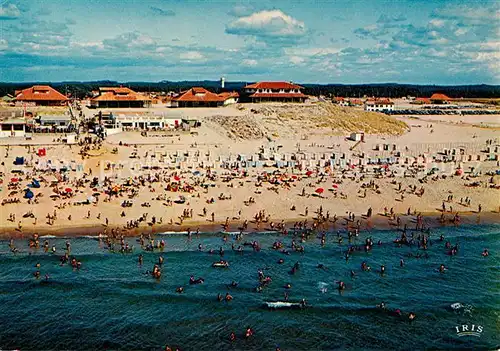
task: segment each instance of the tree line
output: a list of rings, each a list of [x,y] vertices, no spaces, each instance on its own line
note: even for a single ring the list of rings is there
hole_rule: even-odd
[[[343,84],[304,84],[296,83],[303,86],[305,94],[318,96],[322,95],[327,96],[360,98],[366,96],[397,98],[406,96],[421,97],[429,97],[434,93],[442,93],[452,98],[500,98],[500,85],[468,85],[452,86],[430,85],[396,84],[353,84],[349,85]],[[69,94],[73,97],[82,99],[91,96],[91,92],[103,86],[118,86],[122,85],[138,92],[179,92],[195,86],[202,87],[217,93],[224,91],[240,91],[245,85],[254,82],[226,82],[223,90],[219,81],[183,81],[173,82],[169,81],[153,82],[130,82],[122,83],[114,81],[95,81],[93,82],[40,82],[18,83],[0,83],[0,97],[9,94],[14,95],[15,90],[20,90],[36,85],[49,85],[64,94]]]

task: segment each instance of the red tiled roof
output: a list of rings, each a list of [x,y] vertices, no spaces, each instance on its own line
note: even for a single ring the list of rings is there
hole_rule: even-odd
[[[430,100],[440,100],[447,101],[452,100],[449,97],[443,94],[438,93],[434,93],[430,98]]]
[[[302,89],[304,88],[300,86],[289,82],[258,82],[253,84],[245,86],[245,89]]]
[[[120,87],[99,87],[100,95],[93,99],[93,101],[149,101],[152,100],[128,88]]]
[[[236,92],[223,92],[217,95],[222,98],[224,100],[226,100],[230,98],[238,98],[239,96],[240,95]]]
[[[393,105],[394,103],[388,99],[384,99],[372,100],[371,99],[366,101],[366,104],[371,105],[379,104],[386,105]]]
[[[304,94],[300,93],[255,93],[249,96],[252,98],[307,98],[308,96]]]
[[[68,98],[56,90],[49,86],[36,85],[34,86],[20,91],[16,91],[16,100],[19,101],[61,101],[61,102],[69,100]]]
[[[350,99],[349,102],[351,104],[357,105],[361,105],[363,104],[362,100],[358,99]]]
[[[180,96],[173,98],[173,101],[186,101],[207,102],[218,102],[226,100],[226,99],[201,87],[194,87],[186,91],[181,92]]]
[[[415,101],[421,103],[426,104],[430,104],[430,99],[428,98],[416,98]]]

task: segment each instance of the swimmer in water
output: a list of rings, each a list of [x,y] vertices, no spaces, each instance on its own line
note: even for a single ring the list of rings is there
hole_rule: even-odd
[[[412,322],[415,318],[416,317],[415,313],[411,312],[410,311],[408,318],[409,322]]]
[[[345,289],[345,283],[343,281],[339,281],[338,283],[338,287],[339,291],[341,291]]]
[[[485,257],[489,256],[489,254],[488,249],[484,249],[483,253],[482,251],[482,256]]]
[[[439,268],[439,272],[442,273],[443,273],[448,269],[443,265],[445,264],[441,264]]]
[[[250,327],[248,327],[245,334],[245,337],[248,338],[252,336],[253,336],[254,332],[253,331]]]

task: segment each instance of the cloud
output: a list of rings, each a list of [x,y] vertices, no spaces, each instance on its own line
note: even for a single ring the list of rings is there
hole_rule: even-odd
[[[305,62],[305,59],[301,57],[297,56],[291,56],[289,59],[292,64],[297,64],[295,65],[301,64]]]
[[[369,38],[377,39],[378,38],[385,35],[389,34],[389,30],[383,26],[377,25],[378,24],[374,24],[372,25],[371,25],[360,28],[355,29],[353,32],[355,34],[359,37],[364,39]]]
[[[295,42],[306,36],[306,29],[304,23],[295,19],[279,10],[270,10],[257,12],[245,17],[241,17],[235,20],[226,26],[226,33],[235,35],[248,36],[267,42]]]
[[[251,15],[254,11],[254,8],[249,6],[241,5],[236,5],[228,11],[228,15],[235,17],[242,17]]]
[[[20,16],[21,12],[18,7],[14,4],[2,4],[0,7],[0,20],[11,20],[16,19]]]
[[[258,64],[257,60],[253,59],[244,59],[242,62],[243,65],[248,66],[256,66]]]
[[[50,46],[54,47],[55,46],[62,46],[69,45],[69,37],[62,34],[46,33],[26,32],[22,34],[22,42],[26,44],[33,44]]]
[[[155,15],[162,16],[171,17],[176,15],[176,13],[174,11],[170,10],[165,10],[157,7],[151,6],[150,8]]]
[[[401,14],[393,16],[389,16],[385,14],[382,14],[377,21],[377,23],[387,23],[402,22],[407,20],[407,18],[403,15]]]
[[[315,57],[313,56],[319,57],[326,56],[339,53],[341,50],[337,48],[331,47],[330,48],[326,47],[310,47],[308,48],[297,48],[285,49],[285,53],[288,55],[294,56],[309,57]]]
[[[484,24],[485,22],[492,21],[498,25],[498,21],[500,17],[500,9],[497,3],[491,6],[461,5],[456,5],[456,4],[445,7],[440,7],[432,12],[431,17],[452,20],[457,20],[467,24]]]
[[[202,60],[205,58],[199,51],[186,51],[188,52],[183,52],[179,54],[180,59],[185,60],[191,61]]]
[[[117,49],[123,51],[127,51],[139,49],[154,49],[157,45],[154,39],[147,35],[137,32],[129,32],[119,35],[112,39],[104,39],[102,42],[103,46],[112,49]]]

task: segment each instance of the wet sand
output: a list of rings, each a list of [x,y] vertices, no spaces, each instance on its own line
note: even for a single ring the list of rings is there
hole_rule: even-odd
[[[105,235],[113,230],[118,231],[125,236],[130,237],[152,234],[159,234],[163,233],[185,235],[189,229],[194,236],[197,229],[202,234],[210,233],[210,234],[266,232],[280,233],[270,228],[269,223],[263,223],[257,228],[255,221],[249,221],[247,230],[242,231],[242,221],[230,221],[227,231],[223,231],[224,221],[197,221],[193,220],[184,224],[166,224],[146,225],[136,228],[125,230],[120,226],[91,225],[81,226],[68,224],[41,227],[31,230],[21,230],[6,228],[0,228],[0,239],[21,238],[31,238],[34,232],[42,236],[52,236],[73,238],[77,237]],[[454,224],[452,214],[446,214],[444,223],[440,221],[441,212],[434,213],[422,213],[425,229],[444,227],[496,224],[500,223],[500,213],[496,212],[475,213],[469,212],[460,213],[460,224]],[[361,214],[360,230],[398,230],[407,225],[408,230],[415,230],[416,216],[400,215],[401,225],[397,226],[395,221],[386,216],[379,214],[374,214],[370,219]],[[329,221],[319,225],[318,231],[354,230],[357,224],[347,220],[347,217],[338,217],[336,222]],[[289,231],[293,230],[294,223],[304,220],[304,217],[284,219],[285,226]],[[275,224],[281,222],[274,220]]]

